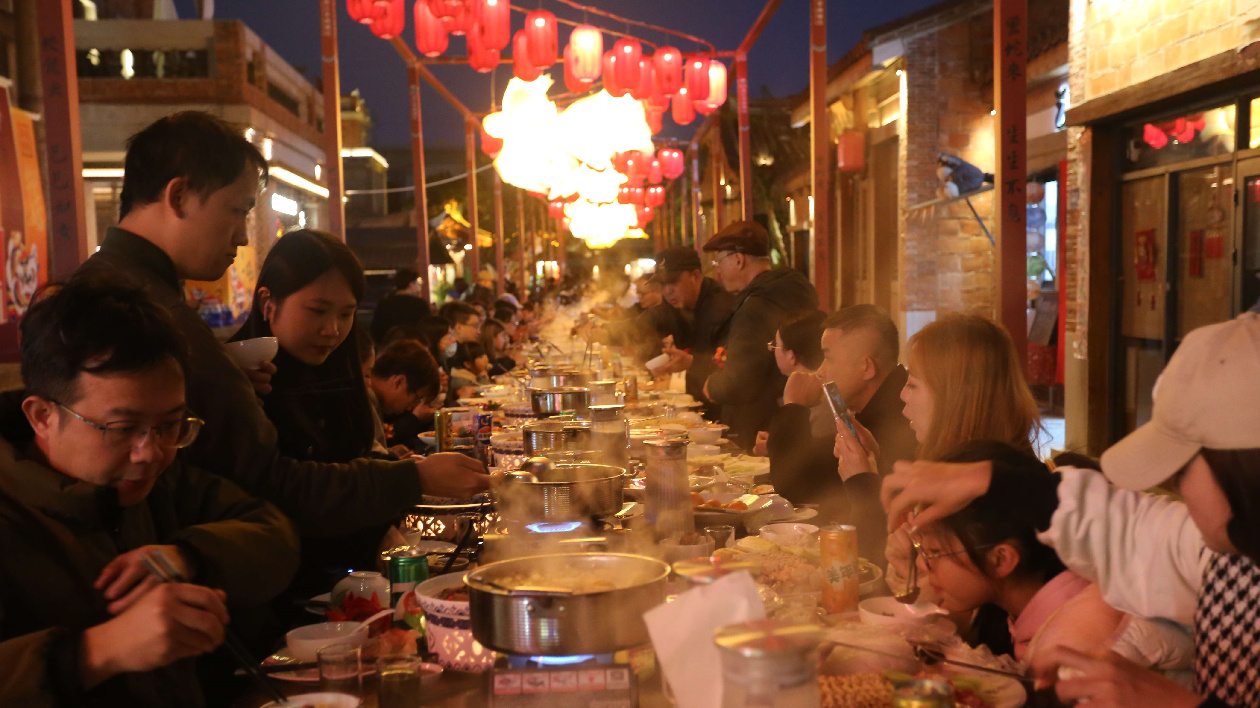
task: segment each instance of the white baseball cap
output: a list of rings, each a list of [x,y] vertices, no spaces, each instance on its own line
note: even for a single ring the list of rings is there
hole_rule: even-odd
[[[1246,313],[1231,321],[1202,327],[1191,331],[1183,340],[1154,385],[1152,418],[1102,454],[1101,464],[1104,474],[1119,487],[1136,490],[1147,489],[1168,480],[1205,448],[1226,450],[1260,448],[1260,314]]]

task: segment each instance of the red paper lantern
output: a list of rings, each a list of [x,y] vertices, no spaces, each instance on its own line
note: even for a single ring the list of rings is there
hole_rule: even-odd
[[[448,33],[437,18],[433,15],[428,3],[423,0],[417,0],[414,6],[415,40],[417,50],[426,57],[435,57],[440,55],[448,49],[449,43]]]
[[[472,14],[467,10],[465,5],[461,4],[454,14],[437,18],[449,34],[460,36],[465,35],[473,25]]]
[[[670,104],[670,96],[659,93],[659,86],[657,86],[652,95],[645,100],[645,106],[650,110],[659,113],[663,113],[669,110]],[[655,70],[653,67],[653,73],[655,76]]]
[[[622,174],[627,174],[627,161],[630,155],[626,152],[615,152],[611,159],[611,163],[614,170]]]
[[[665,188],[660,185],[654,185],[647,188],[645,194],[645,205],[654,208],[663,205],[665,200]]]
[[[350,17],[355,21],[365,24],[369,24],[375,20],[380,11],[380,7],[376,4],[375,0],[346,0],[347,10]]]
[[[508,0],[473,0],[473,21],[480,26],[480,32],[479,43],[484,49],[500,51],[506,48],[511,42],[510,12],[510,4]]]
[[[500,52],[496,49],[488,48],[482,45],[482,33],[480,24],[474,22],[466,38],[469,57],[469,64],[472,68],[480,73],[488,73],[496,69],[500,61]]]
[[[708,69],[709,87],[708,96],[704,103],[706,108],[705,113],[709,113],[723,105],[727,97],[727,70],[724,64],[715,60],[711,60]],[[700,110],[699,104],[696,110]]]
[[[674,122],[680,125],[686,125],[692,122],[695,118],[696,113],[689,95],[688,88],[684,86],[679,89],[678,93],[673,96],[672,101],[672,115]]]
[[[641,229],[645,228],[654,218],[654,212],[653,207],[643,204],[645,205],[636,205],[637,226]]]
[[[572,63],[571,59],[572,45],[565,45],[563,52],[563,67],[564,83],[567,91],[576,94],[585,92],[593,85],[593,81],[579,81],[573,74],[571,70]]]
[[[371,31],[381,39],[391,39],[400,35],[405,27],[405,8],[403,0],[390,0],[389,5],[383,5],[380,13],[370,24]]]
[[[493,160],[502,150],[504,141],[500,138],[494,137],[488,134],[482,125],[480,132],[481,150]]]
[[[653,57],[653,61],[659,92],[664,95],[674,95],[683,84],[682,66],[683,62],[682,54],[677,48],[670,46],[658,48]]]
[[[602,33],[599,29],[589,25],[582,25],[575,28],[571,33],[569,37],[566,65],[576,79],[583,82],[592,82],[600,77],[603,52],[603,42]]]
[[[685,170],[684,156],[682,151],[678,149],[666,147],[659,150],[656,157],[660,161],[663,177],[667,179],[675,179],[681,176]]]
[[[640,77],[641,44],[635,39],[621,38],[616,41],[613,48],[613,53],[617,57],[614,69],[617,85],[629,89],[638,86]]]
[[[641,152],[637,150],[624,152],[624,168],[621,172],[633,180],[637,178],[641,180],[644,175],[643,168],[643,157]]]
[[[604,89],[611,95],[615,97],[625,96],[630,88],[619,83],[617,79],[616,66],[618,62],[615,54],[615,50],[611,49],[604,53],[602,61],[602,74],[604,85]]]
[[[464,0],[427,0],[427,3],[433,15],[439,19],[453,17],[466,11]]]
[[[630,185],[626,187],[629,193],[629,203],[637,206],[644,204],[645,195],[645,191],[643,187],[634,185]]]
[[[527,82],[532,82],[540,76],[540,70],[529,58],[528,40],[523,30],[518,30],[514,35],[512,44],[513,50],[513,72],[515,77]]]
[[[533,64],[540,68],[551,67],[557,60],[559,51],[557,21],[553,13],[543,10],[530,11],[526,16],[524,31],[528,41],[527,45],[529,57]]]
[[[645,119],[650,130],[650,134],[655,135],[659,133],[663,128],[663,115],[664,111],[659,111],[645,104]]]
[[[554,200],[549,203],[548,212],[551,219],[562,219],[565,215],[565,202],[560,200]]]
[[[690,98],[693,103],[708,100],[710,82],[708,72],[709,60],[704,55],[697,55],[688,59],[685,70],[685,87]]]
[[[619,188],[617,200],[619,204],[628,205],[632,203],[631,198],[631,194],[632,186],[624,185]]]
[[[644,101],[648,100],[657,94],[655,86],[655,75],[654,67],[650,59],[640,59],[639,81],[635,87],[630,92],[633,97],[639,100]]]
[[[646,178],[649,184],[655,185],[659,185],[663,178],[663,171],[662,166],[658,158],[649,158],[647,161]]]

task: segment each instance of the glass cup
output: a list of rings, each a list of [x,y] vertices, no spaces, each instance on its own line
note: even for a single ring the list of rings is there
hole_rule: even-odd
[[[360,647],[342,643],[325,646],[318,651],[317,656],[321,691],[347,694],[361,697],[361,672],[362,667]]]
[[[414,656],[394,656],[377,659],[378,687],[378,708],[418,708],[421,704],[421,688],[423,672],[421,659]]]
[[[734,536],[734,527],[730,525],[714,525],[705,527],[705,532],[707,536],[713,540],[715,549],[724,548],[728,548]]]

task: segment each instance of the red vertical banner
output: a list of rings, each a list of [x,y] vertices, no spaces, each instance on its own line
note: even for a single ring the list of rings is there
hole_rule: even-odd
[[[33,121],[23,110],[12,111],[12,129],[23,212],[24,232],[9,231],[4,240],[5,315],[13,320],[24,314],[36,290],[48,280],[48,250],[46,212],[40,173],[40,162]]]
[[[994,77],[996,117],[996,198],[998,239],[994,262],[998,277],[998,319],[1008,330],[1022,361],[1026,361],[1027,326],[1026,167],[1026,77],[1027,45],[1027,0],[996,0],[994,7]]]
[[[47,0],[35,3],[40,36],[39,47],[40,76],[43,89],[45,139],[47,148],[48,185],[51,244],[51,278],[67,279],[88,256],[82,169],[81,134],[79,124],[79,92],[73,34],[73,12],[70,0]]]
[[[328,200],[329,232],[345,241],[344,204],[343,199],[344,183],[341,154],[342,139],[339,64],[337,41],[337,13],[335,0],[320,0],[321,49],[324,105],[325,178],[329,192]]]
[[[747,55],[741,52],[736,55],[734,63],[736,78],[739,163],[739,177],[741,189],[741,219],[751,221],[754,215],[749,111],[748,100]]]
[[[811,0],[810,23],[810,88],[811,192],[814,198],[810,247],[810,260],[813,283],[817,291],[820,308],[824,311],[832,310],[831,246],[830,211],[830,174],[832,154],[829,113],[826,100],[826,87],[828,82],[826,14],[827,0]]]
[[[430,257],[427,209],[426,170],[423,147],[423,137],[419,71],[412,63],[408,68],[411,129],[411,143],[413,159],[413,177],[416,225],[417,233],[417,269],[421,277],[421,298],[430,299],[431,288]]]
[[[24,207],[21,189],[21,178],[15,146],[13,118],[15,111],[11,108],[9,91],[7,85],[0,85],[0,244],[4,245],[3,253],[6,257],[9,251],[8,245],[11,241],[20,243],[25,237],[25,226]],[[10,305],[5,297],[0,309],[0,322],[7,321]],[[7,296],[8,286],[7,277],[4,290]],[[7,275],[8,265],[6,261],[3,265]]]

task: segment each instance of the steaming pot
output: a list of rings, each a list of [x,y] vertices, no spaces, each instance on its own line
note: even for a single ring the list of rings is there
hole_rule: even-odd
[[[538,482],[518,481],[502,481],[490,490],[498,512],[504,520],[530,522],[587,519],[593,516],[610,516],[622,510],[625,478],[627,474],[625,468],[596,464],[579,463],[575,464],[556,464],[553,469],[535,471]]]
[[[585,388],[573,386],[565,386],[550,388],[529,388],[532,409],[535,413],[541,416],[550,416],[559,414],[566,411],[575,411],[583,414],[589,407],[589,391]]]

